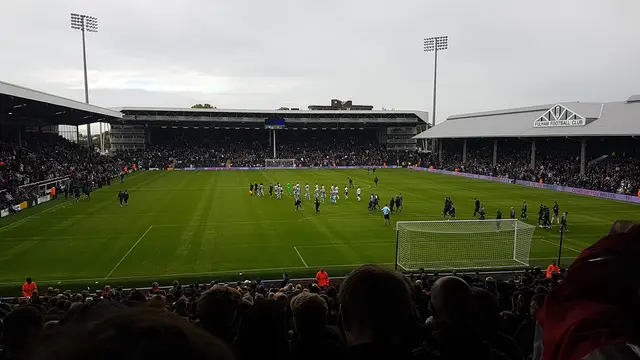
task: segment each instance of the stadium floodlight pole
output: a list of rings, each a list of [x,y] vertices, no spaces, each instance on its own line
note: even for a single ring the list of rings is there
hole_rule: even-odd
[[[82,34],[82,49],[83,55],[84,77],[85,103],[89,104],[88,84],[86,52],[85,37],[85,32],[98,32],[98,18],[82,14],[72,13],[70,14],[71,24],[71,28],[75,30],[80,30]],[[90,122],[87,126],[87,139],[89,148],[92,148],[92,139],[90,127]],[[102,141],[102,127],[100,130],[101,147],[101,151],[104,151],[104,145]]]
[[[273,158],[276,159],[277,159],[276,148],[276,131],[277,130],[273,129],[273,137],[272,135],[273,141]]]
[[[423,49],[424,52],[434,52],[434,65],[433,88],[433,101],[431,123],[432,126],[435,126],[436,106],[437,79],[437,59],[438,51],[446,50],[448,47],[448,36],[439,36],[437,37],[432,37],[424,38]],[[432,150],[435,150],[435,146],[432,144]]]

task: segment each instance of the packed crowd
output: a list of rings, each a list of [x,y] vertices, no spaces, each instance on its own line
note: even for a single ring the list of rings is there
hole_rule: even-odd
[[[20,202],[29,200],[42,195],[37,188],[29,185],[43,181],[65,177],[69,177],[83,181],[91,181],[96,187],[108,183],[112,177],[116,176],[122,168],[123,161],[115,157],[103,156],[96,152],[89,151],[86,147],[73,143],[55,134],[43,133],[26,133],[22,141],[22,147],[13,141],[0,141],[0,210]]]
[[[426,162],[447,170],[453,171],[457,169],[463,172],[536,182],[542,179],[544,183],[617,193],[636,195],[640,189],[640,157],[629,154],[612,154],[600,159],[588,158],[587,163],[595,159],[592,164],[587,166],[584,176],[580,175],[580,156],[561,148],[550,147],[538,148],[536,155],[536,168],[531,168],[530,147],[505,147],[500,149],[497,164],[493,166],[493,150],[491,146],[485,145],[467,150],[467,162],[463,164],[462,155],[459,151],[445,152],[442,163],[432,160]],[[596,153],[596,158],[600,157],[601,153]]]
[[[178,168],[195,167],[261,167],[265,165],[265,160],[274,158],[272,146],[264,131],[256,132],[245,130],[218,130],[214,132],[199,131],[194,129],[186,129],[180,132],[156,129],[152,134],[153,144],[148,149],[138,150],[120,151],[117,156],[141,163],[144,168],[159,168],[174,167]],[[297,164],[304,166],[369,166],[397,165],[403,162],[417,161],[417,155],[412,152],[389,151],[375,140],[375,131],[360,130],[346,131],[309,131],[304,132],[304,137],[300,137],[300,132],[279,132],[276,141],[277,159],[295,159]]]
[[[14,303],[0,302],[0,359],[129,359],[178,357],[186,359],[552,359],[560,360],[587,359],[637,359],[639,309],[640,265],[636,260],[640,255],[640,229],[627,222],[616,222],[611,233],[583,252],[569,269],[560,274],[554,266],[547,273],[534,269],[503,279],[489,277],[480,278],[479,274],[442,276],[420,272],[402,275],[387,268],[373,265],[362,265],[340,282],[330,279],[329,274],[321,268],[314,282],[294,284],[285,273],[281,283],[264,283],[259,280],[224,284],[216,281],[183,286],[176,280],[170,288],[160,288],[156,282],[149,291],[128,290],[108,286],[92,295],[88,290],[76,293],[49,288],[39,293],[34,282],[29,279],[22,288],[28,298],[16,299]]]

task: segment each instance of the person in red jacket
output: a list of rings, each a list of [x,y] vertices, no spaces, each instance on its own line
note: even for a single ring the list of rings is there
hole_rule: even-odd
[[[33,295],[33,292],[37,290],[37,286],[35,282],[33,282],[31,278],[26,278],[26,282],[23,284],[22,289],[22,293],[24,297],[29,298]]]
[[[330,279],[327,272],[322,268],[317,272],[316,277],[316,281],[319,287],[328,287],[329,285]]]

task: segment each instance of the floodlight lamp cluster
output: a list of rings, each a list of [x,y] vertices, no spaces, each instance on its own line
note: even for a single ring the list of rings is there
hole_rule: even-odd
[[[71,13],[71,28],[74,29],[89,32],[98,32],[98,18],[90,16],[81,14]]]
[[[425,38],[424,41],[424,46],[423,50],[426,52],[445,50],[448,48],[448,36],[441,36],[437,37],[433,37]]]

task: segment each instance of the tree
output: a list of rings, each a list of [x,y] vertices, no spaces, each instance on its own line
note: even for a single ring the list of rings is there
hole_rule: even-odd
[[[204,104],[196,104],[191,107],[192,108],[196,108],[213,109],[218,109],[210,104],[206,103]]]

